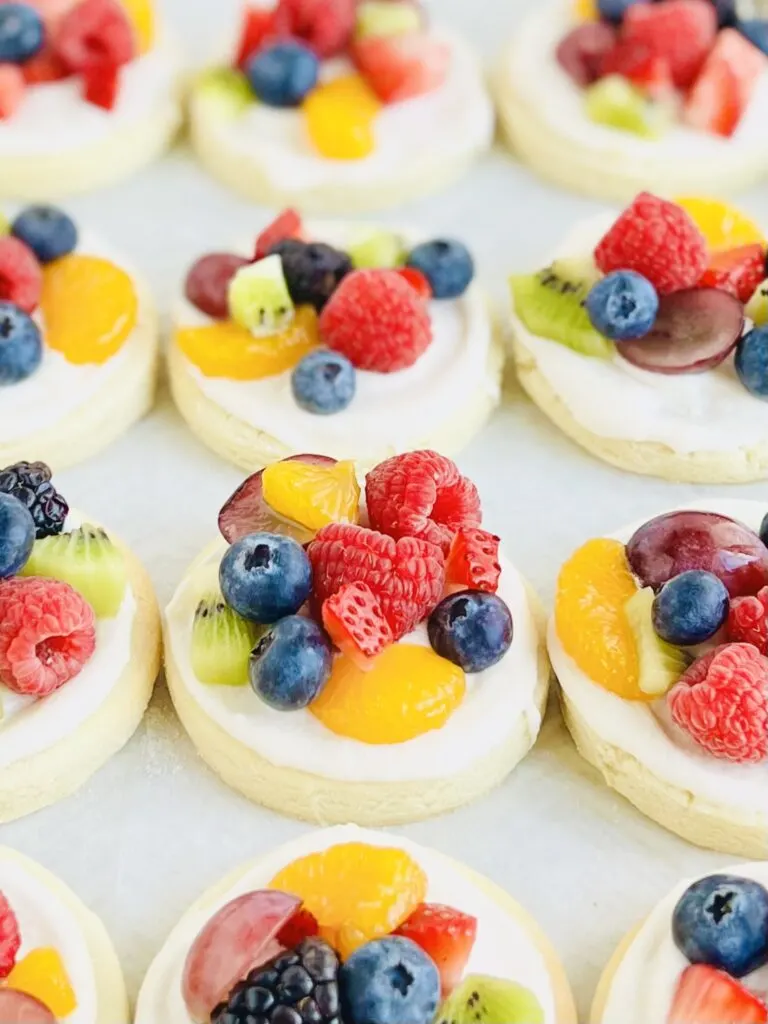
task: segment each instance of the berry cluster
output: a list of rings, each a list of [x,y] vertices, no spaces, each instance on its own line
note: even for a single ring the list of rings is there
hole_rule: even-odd
[[[61,956],[54,947],[32,947],[19,959],[22,937],[17,915],[5,895],[0,891],[0,980],[2,984],[2,1011],[6,1020],[24,1020],[45,1022],[64,1019],[77,1009],[77,999]]]

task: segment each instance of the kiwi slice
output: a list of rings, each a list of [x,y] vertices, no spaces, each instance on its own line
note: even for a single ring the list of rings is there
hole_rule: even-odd
[[[756,289],[746,306],[744,312],[746,317],[752,320],[756,326],[764,326],[768,324],[768,281],[763,281]]]
[[[639,677],[638,684],[643,693],[655,696],[662,696],[677,682],[688,666],[689,660],[684,651],[662,640],[656,633],[652,624],[652,609],[655,593],[652,587],[646,587],[639,590],[626,602],[624,609],[631,629],[635,639],[639,666]]]
[[[401,239],[395,233],[382,229],[374,229],[362,234],[346,248],[355,269],[380,268],[393,268],[401,265],[404,261],[406,253]]]
[[[588,118],[594,122],[651,139],[660,138],[672,124],[672,112],[669,105],[648,100],[643,92],[621,75],[608,75],[586,89],[584,95],[585,110]]]
[[[246,75],[236,69],[219,67],[208,69],[200,74],[196,84],[196,93],[215,105],[224,116],[234,118],[241,114],[246,108],[257,101]]]
[[[39,539],[34,544],[31,555],[20,575],[57,579],[68,583],[90,603],[97,618],[111,618],[117,615],[124,599],[127,583],[127,573],[124,555],[111,540],[103,528],[89,524],[84,524],[71,532]]]
[[[468,975],[443,1004],[437,1014],[435,1024],[544,1024],[545,1017],[543,1009],[533,992],[523,986],[508,980],[482,975]]]
[[[294,315],[294,308],[285,278],[280,255],[273,254],[252,264],[247,264],[239,269],[230,282],[228,290],[229,311],[235,321],[254,334],[267,335],[279,333],[287,327]]]
[[[201,682],[211,685],[240,686],[247,684],[249,656],[265,629],[248,622],[226,604],[221,594],[216,593],[207,596],[200,600],[194,615],[191,650],[192,669]]]
[[[409,34],[420,31],[422,24],[422,16],[418,5],[408,0],[365,0],[357,5],[355,39],[361,39],[373,36],[377,37]]]
[[[585,298],[600,275],[591,258],[575,259],[557,260],[548,267],[534,274],[511,276],[510,283],[516,314],[530,332],[537,336],[550,339],[587,356],[610,359],[615,351],[613,343],[594,328],[585,309]]]

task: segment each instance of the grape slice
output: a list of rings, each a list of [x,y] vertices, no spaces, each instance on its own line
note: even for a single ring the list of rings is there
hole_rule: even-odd
[[[53,1013],[41,1002],[29,995],[3,987],[0,991],[0,1021],[4,1024],[56,1024],[56,1019]]]
[[[593,83],[599,78],[603,57],[614,47],[617,37],[615,29],[603,22],[590,22],[578,26],[563,38],[556,49],[556,59],[563,69],[578,86],[584,87]]]
[[[230,253],[212,253],[199,258],[189,270],[185,284],[185,295],[189,302],[202,312],[217,320],[227,320],[229,315],[228,300],[229,284],[239,269],[249,263],[248,259]]]

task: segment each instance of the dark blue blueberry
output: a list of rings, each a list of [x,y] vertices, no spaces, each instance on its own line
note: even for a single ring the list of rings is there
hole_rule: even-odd
[[[408,938],[393,936],[374,940],[357,949],[343,965],[339,977],[342,1006],[342,1017],[346,1024],[433,1024],[440,995],[440,977],[434,962],[422,949]]]
[[[37,54],[43,46],[45,33],[43,20],[35,8],[23,3],[5,3],[0,5],[0,62],[22,63]]]
[[[762,19],[748,19],[737,22],[737,27],[742,34],[754,45],[764,53],[768,55],[768,20]]]
[[[422,272],[428,278],[434,299],[451,299],[459,297],[464,293],[474,277],[474,261],[469,251],[460,241],[437,239],[417,246],[408,254],[406,265]]]
[[[249,676],[252,688],[266,704],[279,711],[290,711],[305,708],[318,696],[330,676],[333,659],[332,648],[327,635],[315,621],[304,616],[290,615],[276,623],[254,648],[249,660]]]
[[[293,371],[291,381],[294,399],[301,408],[313,414],[328,415],[342,411],[350,404],[354,396],[356,387],[356,372],[351,362],[342,354],[327,350],[319,349],[310,353],[301,360]]]
[[[220,565],[219,576],[222,593],[228,605],[246,619],[263,624],[270,624],[297,611],[305,603],[311,591],[312,575],[309,559],[301,545],[291,538],[269,533],[252,533],[235,542],[226,553]]]
[[[735,369],[744,387],[754,396],[761,399],[768,399],[768,326],[754,328],[742,337],[737,346],[735,356]]]
[[[18,307],[9,302],[0,302],[0,386],[15,384],[29,377],[40,365],[43,352],[40,331],[34,321]]]
[[[598,8],[600,17],[604,20],[614,24],[620,24],[628,8],[639,2],[648,2],[648,0],[598,0]]]
[[[26,208],[14,221],[11,227],[11,233],[31,249],[41,263],[48,263],[73,251],[77,245],[78,235],[75,224],[67,214],[55,207],[46,205],[39,205]]]
[[[760,538],[764,545],[768,546],[768,514],[766,514],[763,519],[760,527],[759,534]]]
[[[735,978],[743,977],[768,964],[768,891],[756,881],[733,875],[717,874],[698,880],[686,890],[675,908],[672,923],[674,942],[691,963],[706,964],[725,971]]]
[[[729,596],[727,588],[717,576],[703,570],[690,570],[679,574],[666,583],[655,597],[652,608],[652,621],[656,634],[668,643],[678,646],[690,646],[705,642],[717,632],[726,620],[729,608]]]
[[[265,104],[281,108],[298,106],[318,82],[319,60],[312,50],[295,40],[276,44],[259,51],[248,63],[246,73],[255,94]]]
[[[659,305],[658,295],[653,285],[643,276],[633,271],[616,271],[605,276],[591,288],[585,303],[590,320],[595,329],[612,340],[630,340],[640,338],[647,334],[655,323]]]
[[[502,658],[511,645],[513,634],[513,620],[508,606],[497,595],[475,590],[464,590],[444,598],[433,612],[428,621],[428,634],[431,645],[438,654],[458,665],[466,672],[481,672],[495,664]]]
[[[0,578],[4,578],[17,574],[23,567],[29,558],[36,536],[35,524],[29,511],[18,499],[9,494],[0,492]]]

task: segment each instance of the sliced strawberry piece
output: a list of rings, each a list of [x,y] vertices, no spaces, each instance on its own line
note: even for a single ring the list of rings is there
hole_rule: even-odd
[[[600,65],[600,77],[616,73],[626,78],[648,95],[655,98],[671,94],[674,88],[669,61],[666,57],[656,54],[646,43],[630,40],[620,40],[603,58]]]
[[[359,70],[382,101],[386,103],[398,102],[430,92],[440,87],[446,79],[451,61],[450,47],[421,32],[398,36],[365,38],[356,42],[352,49],[352,57]]]
[[[681,976],[667,1024],[768,1024],[768,1007],[738,982],[725,973],[707,965],[695,965],[687,968]]]
[[[625,41],[645,44],[655,56],[664,57],[668,61],[673,81],[679,88],[687,88],[693,83],[715,43],[717,35],[717,16],[714,6],[707,0],[667,0],[663,3],[635,3],[627,9],[622,26],[622,37]]]
[[[494,593],[497,591],[501,570],[498,558],[499,552],[500,538],[484,530],[477,528],[465,528],[459,530],[454,537],[447,557],[447,584]]]
[[[373,659],[394,642],[394,636],[377,598],[365,583],[347,583],[324,602],[322,608],[322,619],[326,630],[337,647],[363,669],[371,668]]]
[[[87,102],[107,110],[112,110],[116,104],[119,93],[120,81],[120,66],[112,64],[95,67],[84,71],[83,75],[84,87],[83,94]]]
[[[303,225],[299,213],[291,207],[284,211],[260,233],[257,239],[254,259],[259,260],[268,255],[272,247],[278,243],[287,239],[303,239]]]
[[[710,257],[708,266],[698,284],[702,287],[716,288],[727,291],[744,303],[748,302],[757,287],[766,278],[765,250],[760,244],[752,244],[725,251],[713,253]]]
[[[348,46],[354,31],[357,0],[279,0],[274,15],[276,35],[301,39],[321,58],[328,58],[342,53]]]
[[[276,940],[284,949],[293,949],[305,939],[319,934],[319,924],[313,914],[302,906],[286,923],[277,934]]]
[[[0,120],[9,119],[19,107],[23,99],[26,87],[23,72],[17,64],[3,63],[0,67]]]
[[[415,268],[407,267],[400,267],[395,271],[410,284],[423,299],[430,300],[433,294],[431,286],[428,279],[425,274]]]
[[[751,98],[757,82],[768,67],[768,57],[754,46],[736,30],[728,28],[720,32],[715,46],[707,59],[686,100],[684,111],[684,119],[690,126],[728,137],[734,133]]]
[[[27,245],[11,235],[0,238],[0,301],[10,302],[22,309],[25,313],[31,314],[39,305],[42,288],[42,270],[35,254]]]
[[[264,44],[274,33],[275,18],[273,10],[263,7],[247,7],[244,12],[234,65],[243,70],[249,60]]]
[[[441,981],[442,997],[446,998],[460,982],[476,939],[477,919],[446,905],[425,903],[420,905],[394,933],[409,938],[427,953],[438,967]]]
[[[70,71],[81,72],[106,65],[119,65],[129,63],[137,53],[133,28],[122,5],[115,0],[83,0],[62,18],[53,41],[56,53]]]
[[[69,72],[61,59],[51,47],[46,47],[33,57],[25,62],[21,67],[25,82],[30,85],[62,80],[68,76]]]

